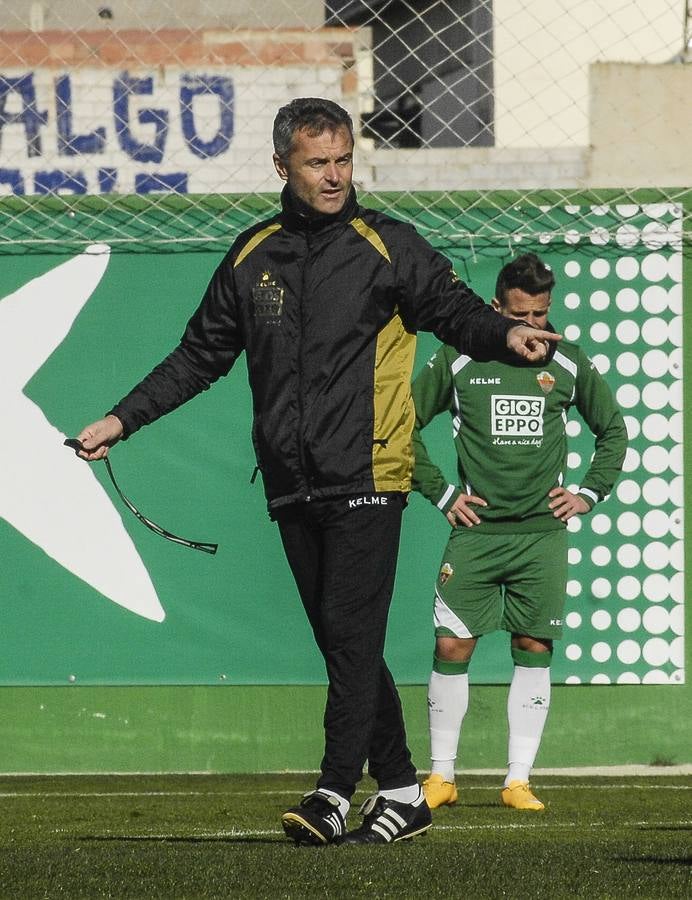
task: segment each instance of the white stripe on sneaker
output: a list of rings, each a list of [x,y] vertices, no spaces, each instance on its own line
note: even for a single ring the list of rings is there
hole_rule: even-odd
[[[392,838],[392,835],[378,824],[379,820],[371,825],[372,830],[378,832],[387,842],[391,842]]]

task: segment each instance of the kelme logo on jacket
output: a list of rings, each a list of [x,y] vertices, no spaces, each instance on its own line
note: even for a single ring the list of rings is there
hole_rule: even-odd
[[[255,319],[276,320],[273,324],[280,324],[280,318],[282,314],[284,295],[284,289],[278,285],[269,272],[264,271],[256,285],[252,288],[252,296]]]
[[[543,435],[543,414],[545,403],[545,397],[501,395],[493,394],[491,398],[491,419],[492,435],[497,436],[528,437]]]

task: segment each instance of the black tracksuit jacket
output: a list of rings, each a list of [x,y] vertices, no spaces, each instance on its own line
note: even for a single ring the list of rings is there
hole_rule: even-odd
[[[110,411],[122,420],[125,437],[189,400],[229,371],[243,349],[246,354],[254,409],[253,440],[270,510],[291,503],[352,493],[410,490],[412,469],[411,435],[415,419],[410,386],[417,330],[431,331],[444,342],[479,360],[506,357],[506,331],[516,323],[497,314],[456,277],[449,261],[435,250],[409,225],[358,204],[354,189],[339,214],[307,218],[287,188],[283,189],[281,213],[243,232],[219,265],[177,348]]]

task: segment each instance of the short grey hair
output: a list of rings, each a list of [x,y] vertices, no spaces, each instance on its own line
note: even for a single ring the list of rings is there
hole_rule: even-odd
[[[311,137],[320,136],[325,130],[334,131],[340,127],[346,127],[353,141],[353,125],[351,117],[348,112],[333,101],[320,98],[297,98],[279,109],[274,121],[273,130],[273,141],[275,153],[283,160],[290,154],[295,132],[304,128]]]

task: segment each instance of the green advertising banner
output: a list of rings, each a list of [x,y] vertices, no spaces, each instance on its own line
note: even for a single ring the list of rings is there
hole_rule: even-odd
[[[258,482],[251,483],[255,462],[250,436],[251,406],[244,361],[209,391],[112,450],[110,459],[121,488],[145,514],[174,533],[220,544],[215,557],[166,542],[143,527],[120,503],[102,463],[87,465],[63,446],[63,440],[100,416],[175,345],[213,270],[237,232],[272,207],[274,197],[226,206],[218,197],[204,214],[219,217],[219,244],[192,247],[178,236],[194,233],[201,209],[171,198],[177,231],[163,249],[146,245],[146,204],[139,210],[136,235],[129,232],[126,206],[102,209],[96,200],[27,201],[23,214],[0,226],[9,237],[0,274],[0,398],[3,416],[0,475],[3,623],[0,640],[0,684],[307,684],[324,682],[324,672]],[[639,204],[569,207],[554,197],[518,209],[508,196],[502,222],[498,210],[439,203],[419,196],[415,215],[405,203],[393,212],[410,219],[452,259],[459,275],[490,300],[499,267],[514,254],[534,249],[555,271],[552,323],[567,339],[580,343],[609,382],[626,417],[630,443],[623,476],[609,500],[570,527],[570,565],[564,639],[556,649],[552,680],[559,683],[681,684],[684,680],[683,281],[682,207],[643,196]],[[432,614],[433,585],[449,529],[443,516],[418,496],[412,496],[407,513],[386,655],[399,683],[426,683],[433,647]],[[506,634],[483,638],[470,672],[477,682],[505,683],[512,674]],[[578,417],[570,417],[567,484],[576,486],[593,450],[592,436]],[[439,420],[425,432],[431,455],[455,478],[450,421]],[[69,211],[94,241],[85,247],[69,242]],[[431,335],[419,336],[417,370],[438,344]],[[522,239],[520,223],[529,218],[538,242]],[[22,229],[42,240],[21,242]]]

